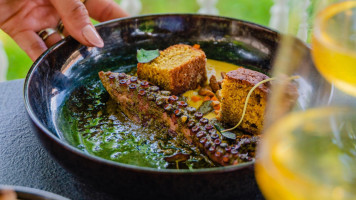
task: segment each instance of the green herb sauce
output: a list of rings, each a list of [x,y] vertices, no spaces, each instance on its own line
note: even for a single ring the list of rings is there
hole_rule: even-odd
[[[80,87],[72,93],[63,106],[58,118],[60,130],[66,140],[79,149],[85,152],[99,157],[117,162],[138,166],[162,169],[170,168],[175,169],[191,169],[215,167],[215,165],[204,155],[200,153],[199,149],[184,142],[184,138],[173,138],[168,135],[168,130],[159,128],[152,127],[148,128],[131,122],[119,109],[117,105],[109,96],[99,81],[93,85]],[[188,160],[184,161],[168,162],[164,159],[181,153],[190,155]]]

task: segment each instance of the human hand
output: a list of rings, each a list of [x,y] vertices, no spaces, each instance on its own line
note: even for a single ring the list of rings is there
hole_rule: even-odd
[[[89,16],[98,21],[105,21],[116,18],[128,16],[128,14],[124,11],[112,0],[87,0],[84,5],[81,0],[0,0],[0,28],[15,40],[15,41],[28,55],[34,62],[46,49],[62,39],[61,33],[55,32],[50,35],[44,41],[37,33],[47,28],[56,28],[61,19],[64,26],[63,35],[70,35],[84,45],[89,46],[103,47],[104,43],[91,22]]]

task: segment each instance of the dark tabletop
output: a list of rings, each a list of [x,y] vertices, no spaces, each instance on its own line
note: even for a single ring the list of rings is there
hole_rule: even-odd
[[[24,104],[23,95],[23,86],[24,80],[17,80],[0,83],[0,185],[11,185],[24,186],[43,190],[58,194],[71,199],[115,199],[107,194],[99,192],[91,186],[81,182],[74,176],[61,167],[57,162],[52,159],[42,147],[31,128],[30,124]]]

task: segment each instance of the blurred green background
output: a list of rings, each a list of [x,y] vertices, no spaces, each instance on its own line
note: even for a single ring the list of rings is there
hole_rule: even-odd
[[[249,21],[266,26],[267,26],[270,18],[270,8],[273,4],[273,0],[219,0],[216,6],[219,11],[219,15],[236,18]],[[7,80],[11,80],[15,79],[24,78],[32,64],[32,62],[29,58],[8,35],[1,31],[0,32],[0,40],[2,40],[9,62],[9,66],[7,74]],[[140,14],[167,13],[196,13],[200,8],[196,0],[141,0],[142,4],[142,10]],[[119,3],[120,3],[120,0],[115,0]]]

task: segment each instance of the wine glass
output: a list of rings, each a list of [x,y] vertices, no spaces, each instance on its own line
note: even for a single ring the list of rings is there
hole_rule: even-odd
[[[309,51],[303,51],[296,47],[297,40],[289,36],[283,36],[281,46],[274,67],[273,76],[277,77],[278,83],[273,84],[267,107],[265,124],[261,142],[257,148],[256,165],[256,178],[261,191],[267,199],[356,199],[356,75],[356,1],[325,1],[313,2],[314,9],[317,13],[313,24],[311,49],[312,59],[316,67],[305,62],[305,58],[309,55]],[[293,87],[297,87],[299,97],[293,101],[288,93]],[[298,74],[301,78],[291,81],[288,77]],[[293,102],[291,105],[284,102]]]
[[[287,115],[274,124],[265,132],[266,136],[259,147],[258,158],[256,166],[256,177],[263,193],[267,199],[354,199],[356,196],[356,158],[356,150],[355,146],[356,142],[356,109],[337,107],[311,109]]]
[[[314,29],[312,38],[313,56],[315,63],[318,69],[327,80],[333,83],[337,87],[347,93],[356,96],[356,1],[342,1],[344,2],[335,3],[319,12],[314,25]]]

